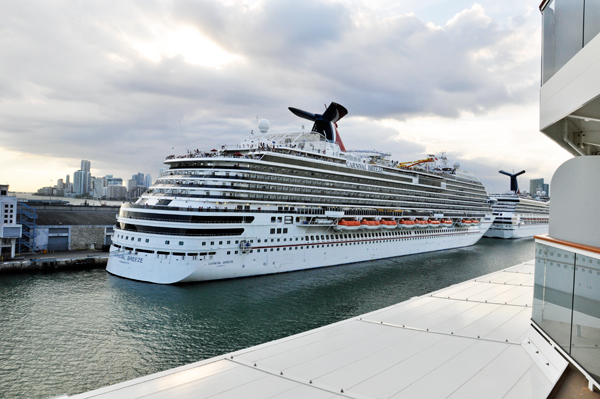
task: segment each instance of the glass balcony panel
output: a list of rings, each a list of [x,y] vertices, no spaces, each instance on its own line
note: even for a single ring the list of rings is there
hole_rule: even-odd
[[[536,244],[536,271],[534,283],[534,305],[533,320],[560,346],[570,354],[571,338],[572,305],[574,268],[574,257],[571,252],[554,247],[540,244]]]
[[[555,26],[555,8],[554,1],[551,1],[544,10],[542,16],[542,33],[543,37],[542,44],[542,84],[546,83],[549,78],[554,75],[555,71],[554,61],[555,57],[554,50]]]
[[[584,23],[584,46],[588,44],[600,31],[600,0],[585,0]]]
[[[556,1],[555,10],[556,15],[555,22],[555,65],[556,71],[565,65],[583,46],[583,9],[584,4],[583,0],[562,0]]]
[[[571,356],[592,375],[598,380],[600,375],[600,260],[588,256],[577,255],[576,263],[573,306],[573,317],[571,347]]]

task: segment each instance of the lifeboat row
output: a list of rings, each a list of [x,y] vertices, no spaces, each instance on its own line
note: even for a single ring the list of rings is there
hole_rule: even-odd
[[[398,221],[381,219],[383,220],[362,219],[362,221],[341,219],[336,226],[336,230],[376,229],[383,228],[389,229],[400,228],[406,229],[417,228],[427,228],[450,227],[455,223],[450,219],[442,219],[438,220],[432,219],[426,219],[405,220],[405,219]],[[466,227],[479,225],[479,220],[475,219],[462,219],[456,221],[456,225],[462,227]]]

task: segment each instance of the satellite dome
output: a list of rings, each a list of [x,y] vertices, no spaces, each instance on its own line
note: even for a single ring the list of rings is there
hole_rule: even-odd
[[[454,169],[458,169],[460,168],[460,164],[459,162],[455,162],[453,165]]]
[[[267,133],[270,127],[270,125],[269,121],[265,119],[261,119],[258,123],[258,128],[261,133]]]

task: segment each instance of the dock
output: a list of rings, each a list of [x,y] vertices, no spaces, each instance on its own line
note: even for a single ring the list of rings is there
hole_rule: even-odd
[[[108,261],[108,253],[97,251],[70,251],[68,252],[26,254],[17,259],[12,259],[4,261],[0,261],[0,274],[5,273],[16,273],[42,271],[67,270],[79,270],[97,268],[105,268]]]
[[[235,352],[70,397],[76,399],[155,398],[353,398],[357,399],[376,398],[546,398],[555,386],[568,364],[530,324],[533,298],[534,262],[530,261],[470,280],[369,313],[302,333]]]

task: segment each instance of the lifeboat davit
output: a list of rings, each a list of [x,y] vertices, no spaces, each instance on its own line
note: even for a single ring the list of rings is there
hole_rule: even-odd
[[[380,227],[380,223],[378,221],[372,220],[363,219],[360,223],[361,227],[365,229],[377,229]]]
[[[391,220],[381,220],[380,223],[381,227],[388,229],[393,229],[397,227],[398,225],[399,224],[395,221]]]
[[[440,221],[432,219],[427,220],[429,227],[436,228],[440,227]]]
[[[406,229],[414,228],[415,226],[415,222],[410,220],[402,220],[398,222],[398,227]]]
[[[355,220],[347,220],[344,219],[340,220],[335,228],[337,230],[356,230],[360,229],[361,225],[359,221]]]
[[[429,227],[429,223],[425,220],[415,220],[416,227],[419,228],[427,228]]]

